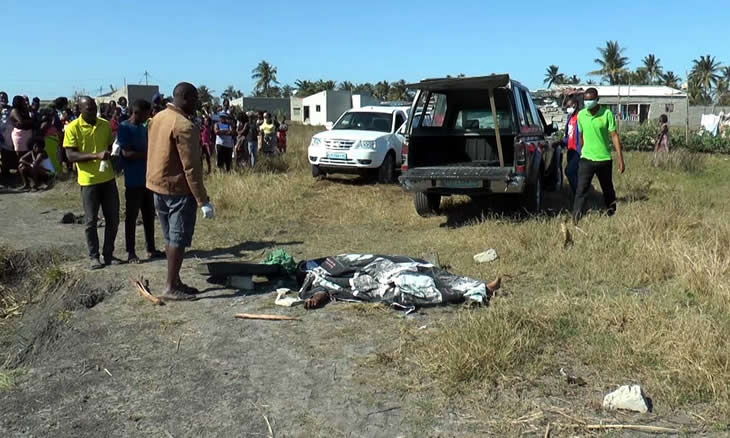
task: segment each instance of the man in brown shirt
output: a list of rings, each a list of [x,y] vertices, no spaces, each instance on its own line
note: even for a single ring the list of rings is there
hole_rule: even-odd
[[[198,91],[191,83],[181,82],[175,88],[173,94],[173,102],[151,120],[148,129],[148,157],[146,177],[146,187],[154,193],[154,202],[164,235],[168,267],[166,289],[162,297],[173,300],[192,300],[199,291],[182,283],[179,275],[186,248],[191,246],[196,219],[196,211],[199,206],[205,218],[214,218],[214,210],[204,188],[199,129],[192,120],[198,103]]]

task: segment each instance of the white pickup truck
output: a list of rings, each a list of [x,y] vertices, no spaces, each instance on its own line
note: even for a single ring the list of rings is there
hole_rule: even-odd
[[[395,181],[395,171],[401,167],[404,137],[400,131],[407,119],[407,109],[398,107],[370,106],[349,110],[344,113],[331,128],[312,137],[308,150],[308,157],[314,178],[331,173],[353,173],[364,174],[376,171],[378,182],[391,183]]]

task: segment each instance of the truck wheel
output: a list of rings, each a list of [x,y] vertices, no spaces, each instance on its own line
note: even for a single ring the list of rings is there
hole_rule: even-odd
[[[388,152],[382,164],[378,169],[377,178],[378,183],[385,184],[389,184],[394,182],[395,172],[395,161],[394,156],[392,152]]]
[[[530,213],[538,214],[542,209],[542,204],[544,192],[541,175],[539,175],[534,183],[528,185],[523,195],[523,207]]]
[[[324,174],[321,169],[317,166],[315,165],[311,165],[311,167],[312,177],[317,178],[324,176]]]
[[[428,194],[421,192],[417,192],[414,196],[414,203],[416,211],[420,217],[427,217],[432,216],[438,213],[439,211],[441,200],[441,196],[436,194]]]

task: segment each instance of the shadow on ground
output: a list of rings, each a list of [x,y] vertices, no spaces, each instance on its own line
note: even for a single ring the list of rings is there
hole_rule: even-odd
[[[263,250],[275,247],[299,245],[305,243],[301,241],[278,242],[276,241],[247,241],[225,248],[219,248],[208,250],[193,250],[186,253],[186,258],[195,258],[212,259],[231,256],[233,257],[240,258],[244,257],[246,252]]]

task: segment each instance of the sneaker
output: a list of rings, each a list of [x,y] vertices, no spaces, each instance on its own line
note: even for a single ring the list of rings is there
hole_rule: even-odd
[[[104,257],[104,265],[108,266],[111,265],[115,266],[123,264],[123,261],[113,256],[109,258]]]
[[[196,296],[181,290],[175,290],[164,293],[160,298],[167,301],[192,301],[196,299]]]
[[[105,265],[101,262],[99,258],[91,258],[90,261],[90,267],[89,265],[90,270],[98,270],[104,268]]]

